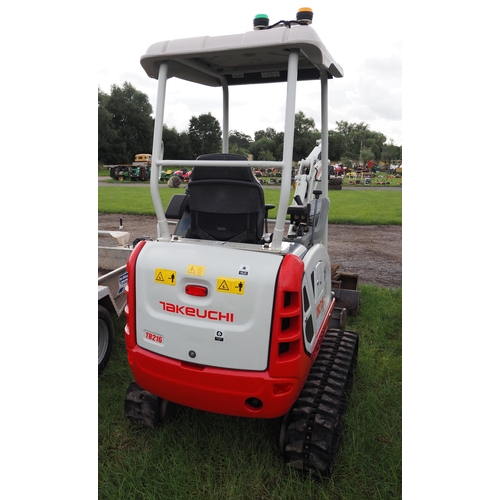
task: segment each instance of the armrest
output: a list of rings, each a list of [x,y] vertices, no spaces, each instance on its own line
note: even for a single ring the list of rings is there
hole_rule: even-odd
[[[171,199],[164,216],[168,219],[181,219],[184,212],[188,206],[189,199],[189,195],[185,194],[174,194]]]

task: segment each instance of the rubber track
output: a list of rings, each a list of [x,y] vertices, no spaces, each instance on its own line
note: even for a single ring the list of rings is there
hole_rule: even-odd
[[[125,399],[125,415],[134,425],[140,425],[155,429],[161,422],[160,410],[160,401],[158,397],[139,387],[135,381],[132,381],[128,387]]]
[[[353,372],[357,363],[358,335],[354,332],[329,329],[324,338],[321,349],[300,395],[286,418],[284,441],[284,459],[290,466],[318,477],[331,475],[340,443],[343,419],[347,408],[348,397],[353,381]]]

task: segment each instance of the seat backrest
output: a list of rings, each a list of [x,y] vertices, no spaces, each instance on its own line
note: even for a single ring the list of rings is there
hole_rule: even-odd
[[[262,187],[254,175],[250,167],[226,167],[222,166],[206,167],[198,167],[194,166],[188,188],[191,219],[189,237],[193,238],[250,243],[258,243],[262,237],[265,212],[264,196]],[[227,160],[248,161],[244,155],[224,154],[200,155],[196,160],[218,160],[222,162]]]

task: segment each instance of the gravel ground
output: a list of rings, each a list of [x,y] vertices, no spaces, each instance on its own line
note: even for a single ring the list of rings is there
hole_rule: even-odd
[[[337,225],[329,224],[329,252],[331,263],[340,265],[339,272],[358,274],[358,284],[371,284],[394,288],[402,286],[402,227],[393,225],[387,226],[369,226]],[[107,231],[118,230],[122,219],[123,230],[130,233],[129,244],[139,237],[156,237],[156,217],[124,214],[98,214],[98,229]],[[113,238],[105,236],[99,236],[99,246],[117,246]]]

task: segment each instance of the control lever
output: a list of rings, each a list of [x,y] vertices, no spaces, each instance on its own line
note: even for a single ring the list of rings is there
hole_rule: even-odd
[[[319,198],[323,191],[319,190],[314,190],[313,193],[315,198],[315,202],[312,228],[311,241],[311,245],[313,245],[314,239],[314,230],[316,222],[317,211],[318,207],[318,202]]]

